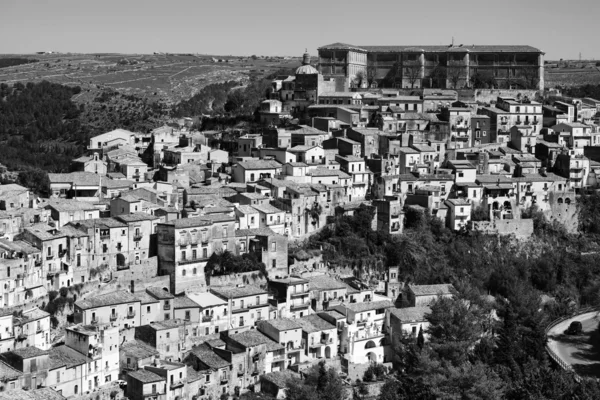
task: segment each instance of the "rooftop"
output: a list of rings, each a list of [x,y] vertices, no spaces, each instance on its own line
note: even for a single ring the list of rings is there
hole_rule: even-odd
[[[232,364],[217,355],[209,346],[205,344],[200,344],[202,345],[192,347],[191,353],[195,355],[198,359],[210,369],[216,370],[218,369],[227,367]]]
[[[266,294],[267,292],[259,287],[250,285],[237,287],[231,286],[213,287],[209,290],[221,298],[229,299]]]
[[[336,329],[336,326],[326,321],[320,317],[316,314],[312,314],[295,319],[296,322],[301,325],[303,331],[308,333],[312,333],[327,330]]]
[[[134,339],[127,341],[120,345],[120,352],[126,355],[130,355],[138,359],[141,359],[153,357],[157,357],[161,354],[156,349],[139,340]]]
[[[226,305],[227,302],[214,294],[209,292],[190,292],[185,294],[193,301],[202,308],[206,308],[221,305]]]
[[[249,330],[247,331],[230,335],[230,339],[234,341],[247,348],[254,347],[260,345],[265,344],[268,346],[267,350],[272,351],[277,350],[283,348],[280,344],[274,341],[259,331],[255,330]]]
[[[393,303],[388,300],[381,300],[377,301],[358,303],[352,303],[343,305],[348,309],[357,313],[367,311],[393,307]]]
[[[131,371],[127,374],[132,378],[140,382],[145,383],[151,383],[164,381],[167,379],[151,371],[144,369],[140,369],[136,371]]]
[[[9,352],[14,354],[18,356],[23,359],[25,359],[47,355],[50,353],[47,351],[34,346],[29,346],[31,347],[27,347],[16,349],[10,350]]]
[[[84,300],[79,300],[74,304],[78,307],[84,310],[94,308],[129,303],[134,303],[140,301],[130,293],[125,291],[118,291],[110,293],[103,294],[90,297]]]
[[[61,345],[56,347],[52,347],[49,352],[49,361],[50,363],[49,368],[50,370],[63,367],[70,368],[80,365],[86,364],[92,360],[75,350],[65,345]]]
[[[263,321],[260,323],[269,325],[279,331],[283,331],[295,329],[301,329],[302,327],[297,321],[296,319],[286,318],[277,318],[279,319],[274,319]]]
[[[425,320],[425,315],[431,313],[431,308],[427,306],[422,307],[412,307],[396,309],[391,309],[390,312],[403,322],[420,322]]]

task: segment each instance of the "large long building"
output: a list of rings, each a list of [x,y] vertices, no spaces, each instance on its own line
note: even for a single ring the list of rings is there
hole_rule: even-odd
[[[319,48],[319,71],[325,79],[345,76],[351,81],[364,87],[376,85],[380,87],[411,88],[431,87],[438,88],[492,87],[497,88],[523,88],[544,90],[544,54],[541,50],[525,45],[504,46],[488,45],[410,46],[357,46],[341,43],[334,43]]]

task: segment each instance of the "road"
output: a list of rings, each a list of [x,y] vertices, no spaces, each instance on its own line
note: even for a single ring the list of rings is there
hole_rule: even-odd
[[[600,335],[597,331],[598,325],[600,321],[600,313],[596,311],[576,316],[561,322],[548,331],[548,346],[565,362],[573,367],[574,371],[584,378],[586,376],[600,378]],[[565,335],[564,332],[573,321],[581,321],[584,333],[578,336]]]

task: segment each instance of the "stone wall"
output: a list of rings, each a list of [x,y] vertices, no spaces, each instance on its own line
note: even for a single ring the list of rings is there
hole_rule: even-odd
[[[504,235],[514,235],[518,238],[528,238],[532,236],[533,232],[533,219],[522,219],[518,220],[514,219],[497,220],[497,219],[493,221],[471,221],[471,229],[485,234],[506,236]]]
[[[266,279],[263,277],[261,277],[258,271],[254,271],[250,272],[227,275],[219,276],[210,276],[210,286],[233,286],[241,284],[261,285],[266,284]]]
[[[96,389],[91,392],[77,396],[70,397],[70,399],[75,400],[116,400],[127,399],[124,395],[123,391],[115,382],[107,387]],[[114,397],[111,397],[111,393],[115,395]]]
[[[525,90],[527,89],[519,90],[497,89],[464,89],[460,90],[457,90],[460,100],[468,100],[473,99],[476,101],[483,103],[488,103],[495,102],[498,96],[514,97],[523,99],[523,98],[527,97],[531,100],[539,99],[539,92],[536,90]]]
[[[562,224],[570,234],[578,231],[579,222],[577,204],[577,200],[574,192],[550,192],[548,195],[548,202],[549,208],[543,212],[545,216],[550,223],[555,221]],[[570,201],[567,203],[567,199]]]

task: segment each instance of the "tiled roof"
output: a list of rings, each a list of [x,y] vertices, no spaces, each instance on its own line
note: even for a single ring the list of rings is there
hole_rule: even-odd
[[[230,339],[235,342],[247,348],[254,347],[263,344],[268,344],[272,342],[282,347],[279,343],[275,342],[271,339],[259,331],[255,330],[249,330],[240,333],[229,335]]]
[[[5,195],[9,193],[13,194],[16,193],[28,192],[28,189],[20,185],[16,184],[3,184],[5,185],[0,185],[0,195]]]
[[[160,218],[159,217],[149,214],[140,212],[136,212],[138,213],[124,214],[114,217],[125,223],[131,222],[148,221],[158,220]]]
[[[173,299],[174,295],[160,287],[148,287],[150,288],[146,288],[146,292],[152,296],[160,300]]]
[[[90,297],[84,300],[80,300],[75,303],[75,305],[84,310],[88,309],[101,307],[122,304],[138,302],[140,301],[138,299],[128,292],[124,291],[118,291],[110,293],[103,294]]]
[[[431,308],[427,306],[422,307],[412,307],[397,309],[392,309],[389,311],[404,323],[407,322],[419,322],[425,320],[425,315],[431,313]]]
[[[240,205],[235,207],[242,213],[247,215],[250,214],[258,214],[258,212],[256,209],[249,205]]]
[[[155,348],[148,345],[141,341],[135,339],[124,342],[120,347],[120,352],[125,355],[130,355],[139,359],[159,356],[161,354]]]
[[[11,350],[10,352],[24,359],[41,356],[50,354],[48,353],[50,352],[46,351],[34,346],[29,346],[31,347],[27,347]]]
[[[200,308],[200,306],[188,297],[186,296],[179,296],[181,297],[176,297],[174,300],[174,309],[195,308]]]
[[[324,275],[319,276],[315,276],[306,278],[309,282],[309,290],[325,290],[342,289],[346,289],[346,284],[331,277]]]
[[[250,285],[240,286],[242,287],[229,286],[213,287],[209,290],[221,298],[230,299],[258,295],[268,293],[259,287]]]
[[[51,184],[67,183],[79,186],[99,186],[101,178],[101,176],[97,174],[89,172],[73,172],[71,173],[49,173],[48,176]]]
[[[237,230],[235,231],[236,237],[255,236],[275,236],[279,235],[270,229],[271,228],[261,227],[263,228],[247,229],[243,229]]]
[[[346,308],[353,311],[357,313],[367,311],[379,309],[384,308],[388,308],[393,307],[392,301],[387,300],[376,301],[359,303],[353,303],[345,304]]]
[[[96,219],[92,219],[77,221],[76,224],[77,225],[83,226],[89,229],[100,228],[124,228],[128,225],[124,223],[113,218],[98,218]]]
[[[314,177],[323,176],[321,177],[328,176],[337,176],[342,179],[348,179],[351,177],[345,172],[340,170],[336,170],[323,168],[316,168],[312,170],[306,175],[310,175]]]
[[[332,329],[336,329],[336,326],[326,321],[317,315],[313,313],[312,315],[304,316],[300,318],[295,319],[296,322],[301,325],[303,331],[310,333],[318,332]]]
[[[15,369],[2,361],[0,361],[0,375],[2,378],[10,381],[18,378],[24,374],[22,372]]]
[[[187,383],[195,382],[205,377],[205,375],[197,371],[192,367],[191,366],[187,366]]]
[[[49,352],[49,370],[50,370],[62,367],[71,368],[80,365],[85,364],[92,361],[92,360],[82,354],[71,348],[65,345],[60,345],[62,346],[52,347]]]
[[[142,305],[148,304],[157,303],[160,301],[149,294],[145,292],[137,292],[133,294],[136,299],[140,300]]]
[[[43,388],[28,390],[20,389],[12,390],[8,390],[4,392],[0,392],[0,400],[63,400],[67,398],[55,390],[47,387]]]
[[[270,169],[274,169],[281,168],[282,165],[278,162],[273,160],[250,160],[252,161],[239,162],[238,165],[246,170],[255,170]]]
[[[452,294],[455,290],[452,284],[437,284],[435,285],[411,285],[409,286],[411,290],[415,295],[420,296],[432,295],[443,294]]]
[[[232,364],[218,356],[211,348],[204,344],[198,346],[194,346],[191,351],[199,360],[210,368],[214,370],[227,367]]]
[[[281,389],[287,388],[288,382],[292,379],[299,379],[300,375],[297,373],[290,370],[281,371],[273,372],[265,374],[260,377],[261,381],[269,382]]]
[[[264,321],[260,321],[261,324],[269,325],[279,331],[282,331],[296,329],[301,329],[302,327],[295,319],[287,318],[279,318],[277,319],[273,319]]]
[[[149,383],[165,381],[165,378],[155,373],[145,369],[140,369],[136,371],[131,371],[127,374],[132,378],[143,383]]]
[[[173,225],[177,229],[181,229],[194,227],[198,227],[211,226],[213,222],[207,218],[208,217],[202,217],[186,218],[174,220],[160,225]]]
[[[272,214],[285,212],[269,204],[258,204],[251,206],[260,212],[264,213],[265,214]]]
[[[400,52],[443,52],[461,52],[484,53],[509,53],[513,52],[524,53],[541,53],[541,50],[527,45],[468,45],[464,46],[436,45],[413,45],[409,46],[403,45],[381,46],[359,46],[357,47],[368,52],[378,52],[376,53],[387,52],[393,53]]]

